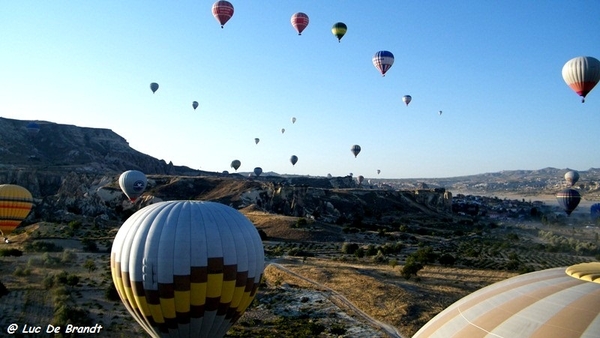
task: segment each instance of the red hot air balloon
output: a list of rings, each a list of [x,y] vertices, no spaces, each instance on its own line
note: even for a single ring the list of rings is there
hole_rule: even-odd
[[[569,87],[579,95],[582,97],[582,103],[585,102],[585,97],[596,85],[600,79],[600,61],[594,57],[584,56],[577,57],[570,60],[563,66],[562,73],[563,78]]]
[[[298,33],[298,35],[302,35],[301,34],[306,27],[307,27],[309,23],[309,19],[307,15],[306,14],[301,12],[296,12],[298,13],[293,14],[291,18],[291,23],[294,28]]]
[[[384,75],[385,77],[386,72],[390,69],[394,62],[394,56],[391,52],[387,51],[379,51],[373,56],[372,61],[375,67],[379,70],[383,77]]]
[[[212,11],[213,15],[217,21],[221,24],[221,28],[223,28],[227,21],[233,16],[234,12],[234,7],[230,2],[226,1],[216,1],[212,7]]]

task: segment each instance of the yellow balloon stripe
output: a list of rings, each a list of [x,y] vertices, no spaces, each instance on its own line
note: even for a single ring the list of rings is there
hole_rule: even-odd
[[[190,311],[190,291],[175,291],[174,294],[175,308],[177,312],[182,313],[186,313]]]
[[[221,299],[221,303],[230,303],[232,300],[234,294],[235,286],[235,280],[233,281],[224,281],[222,286]]]
[[[213,298],[221,296],[223,283],[223,274],[221,273],[219,274],[208,274],[207,293],[207,297]]]
[[[190,301],[191,305],[198,306],[204,305],[205,303],[207,291],[207,283],[191,283],[191,285],[190,290],[191,288]]]

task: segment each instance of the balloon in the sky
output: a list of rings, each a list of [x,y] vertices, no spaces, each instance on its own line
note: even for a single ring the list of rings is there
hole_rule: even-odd
[[[241,166],[241,162],[238,160],[233,160],[231,163],[231,167],[235,169],[237,172],[237,169]]]
[[[298,33],[299,36],[307,26],[309,24],[309,20],[308,16],[304,13],[300,12],[296,12],[298,13],[293,14],[291,18],[291,23],[294,28]]]
[[[579,177],[580,177],[578,172],[574,170],[571,170],[566,173],[565,173],[564,177],[567,182],[569,186],[573,186],[579,179]]]
[[[292,155],[290,159],[290,161],[294,166],[297,163],[298,159],[299,158],[295,155]]]
[[[157,90],[158,90],[159,86],[157,83],[154,82],[150,84],[150,88],[154,94]]]
[[[358,145],[353,145],[351,148],[351,152],[353,153],[356,158],[357,156],[360,152],[361,151],[361,147]]]
[[[192,106],[195,111],[199,105],[197,101],[193,101]]]
[[[582,103],[585,102],[585,97],[596,85],[600,79],[600,61],[594,57],[584,56],[576,57],[566,62],[562,69],[562,75],[564,80],[570,88],[582,97]]]
[[[255,297],[264,268],[264,250],[259,233],[250,220],[233,208],[216,202],[191,201],[165,201],[147,206],[134,213],[120,228],[114,239],[111,251],[111,271],[113,282],[122,301],[129,312],[145,331],[152,337],[223,337],[231,326],[240,318]]]
[[[293,124],[296,122],[296,117],[292,117],[291,120]]]
[[[334,24],[332,28],[332,32],[337,38],[339,43],[340,41],[341,43],[341,38],[344,36],[347,31],[347,25],[341,22],[338,22]]]
[[[569,188],[561,191],[557,193],[556,197],[559,204],[568,215],[569,215],[575,210],[579,203],[581,199],[581,197],[577,190]]]
[[[333,177],[329,172],[327,175],[327,179],[328,177],[329,179]]]
[[[255,138],[254,141],[255,139],[255,144],[258,144],[260,140],[259,138]]]
[[[411,102],[412,98],[410,95],[404,95],[402,99],[404,103],[405,103],[407,107],[410,102]]]
[[[30,192],[22,186],[10,184],[0,185],[0,231],[5,236],[11,233],[14,229],[20,225],[23,220],[27,217],[33,205],[33,198]]]
[[[234,7],[230,2],[226,1],[216,1],[212,7],[212,13],[215,18],[220,24],[222,29],[227,21],[233,16],[234,12]]]
[[[284,133],[285,131],[285,130],[283,127],[281,130],[282,135]]]
[[[35,122],[29,122],[26,126],[26,128],[29,134],[33,136],[35,136],[40,130],[40,125]]]
[[[145,189],[147,184],[147,179],[144,173],[140,171],[134,170],[129,170],[122,173],[119,178],[119,185],[122,190],[131,202],[135,202],[138,197],[141,196]]]
[[[262,173],[262,168],[260,167],[255,167],[253,173],[254,171],[254,173],[258,178]]]
[[[442,115],[442,111],[440,110],[438,113],[438,115]]]
[[[380,174],[381,170],[379,169],[377,169],[377,174]]]
[[[362,184],[363,180],[364,182],[364,177],[363,175],[359,175],[357,178],[358,183],[361,184]]]
[[[392,53],[388,51],[379,51],[373,56],[372,61],[375,67],[379,70],[383,77],[384,75],[385,77],[386,72],[390,69],[394,62],[394,57]]]

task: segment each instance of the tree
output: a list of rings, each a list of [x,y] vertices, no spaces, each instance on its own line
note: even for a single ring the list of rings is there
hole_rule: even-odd
[[[453,266],[456,260],[457,259],[453,256],[447,253],[445,254],[444,254],[438,258],[439,263],[444,266]]]
[[[420,271],[424,266],[420,263],[416,261],[414,256],[411,255],[407,257],[406,262],[401,271],[401,275],[407,280],[409,280],[412,275],[417,276],[418,271]]]
[[[83,267],[87,269],[89,271],[87,272],[92,272],[96,270],[96,267],[97,269],[95,262],[91,259],[89,259],[85,261]]]

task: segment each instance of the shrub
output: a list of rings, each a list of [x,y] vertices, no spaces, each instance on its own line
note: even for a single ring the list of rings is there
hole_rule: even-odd
[[[34,242],[26,243],[24,247],[25,251],[38,252],[58,252],[63,251],[63,247],[62,247],[50,242],[40,241],[36,241]]]
[[[9,256],[13,256],[17,257],[22,256],[23,252],[20,250],[16,249],[12,248],[14,249],[1,249],[0,252],[0,256],[4,257]]]
[[[409,280],[413,275],[416,276],[419,270],[423,269],[423,265],[415,260],[415,259],[412,255],[408,257],[407,258],[406,262],[401,271],[401,275],[407,280]]]
[[[439,263],[444,266],[452,266],[455,264],[456,258],[450,254],[446,253],[447,254],[444,254],[438,258]]]
[[[345,242],[347,243],[343,243],[341,251],[345,254],[355,254],[355,252],[359,249],[359,245],[356,243],[349,243]]]
[[[88,238],[84,238],[81,242],[83,246],[83,250],[89,252],[97,252],[98,250],[97,244],[93,240]]]

